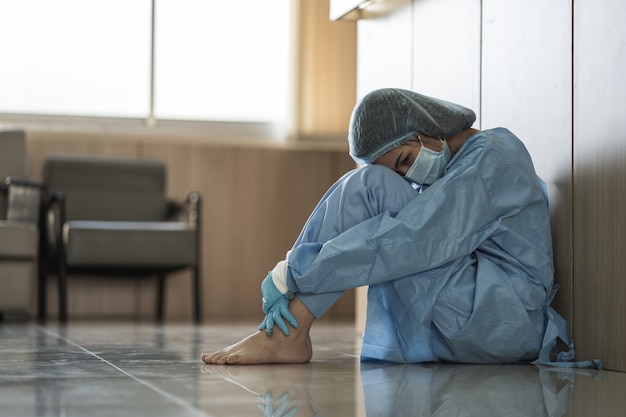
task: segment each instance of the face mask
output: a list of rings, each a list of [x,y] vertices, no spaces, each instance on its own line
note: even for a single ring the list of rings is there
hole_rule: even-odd
[[[432,150],[424,146],[418,135],[418,138],[422,146],[414,162],[406,173],[405,177],[421,185],[430,185],[443,176],[443,173],[447,164],[451,158],[451,153],[447,145],[446,141],[442,140],[442,150],[438,152]]]

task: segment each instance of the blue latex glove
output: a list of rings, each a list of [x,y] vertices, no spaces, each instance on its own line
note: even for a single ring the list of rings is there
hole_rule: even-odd
[[[276,287],[273,281],[271,271],[261,284],[261,289],[263,297],[263,310],[266,314],[265,318],[258,328],[265,331],[268,336],[272,335],[274,329],[274,325],[278,326],[285,336],[289,336],[290,332],[285,320],[287,320],[294,328],[298,328],[298,322],[288,309],[289,300],[293,298],[293,293],[282,294]]]
[[[272,272],[269,272],[266,277],[262,282],[261,286],[262,298],[262,306],[263,312],[267,314],[270,310],[273,305],[277,302],[284,296],[277,288],[273,281]]]

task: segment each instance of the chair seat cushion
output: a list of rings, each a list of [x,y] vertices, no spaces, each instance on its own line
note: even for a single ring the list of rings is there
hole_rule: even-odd
[[[4,221],[0,220],[0,259],[10,259],[17,258],[36,259],[38,251],[38,230],[36,225],[31,223],[10,221]]]
[[[90,267],[121,268],[161,267],[166,268],[196,265],[197,259],[197,233],[194,227],[184,222],[128,222],[106,221],[68,221],[63,227],[63,237],[65,241],[67,266],[72,267]]]

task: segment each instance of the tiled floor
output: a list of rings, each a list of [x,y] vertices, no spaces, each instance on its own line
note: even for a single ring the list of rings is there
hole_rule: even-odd
[[[626,374],[605,371],[542,369],[529,365],[493,366],[463,365],[388,365],[358,362],[359,338],[352,326],[319,323],[313,328],[314,357],[312,363],[301,365],[209,366],[199,363],[200,353],[228,345],[247,335],[254,325],[207,325],[199,328],[189,325],[169,325],[161,327],[147,324],[72,324],[67,327],[9,324],[0,324],[0,417],[38,416],[273,416],[277,417],[348,416],[617,416],[626,416]]]

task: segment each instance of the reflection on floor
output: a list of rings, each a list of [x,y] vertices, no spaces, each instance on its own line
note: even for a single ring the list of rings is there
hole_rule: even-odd
[[[314,357],[312,363],[301,365],[209,366],[199,363],[200,353],[228,345],[247,335],[255,325],[208,325],[201,327],[182,325],[155,326],[147,324],[72,324],[66,327],[11,324],[0,324],[0,415],[9,417],[32,416],[280,416],[288,417],[331,416],[525,416],[623,416],[626,408],[626,374],[605,371],[548,369],[527,365],[492,366],[439,364],[423,365],[388,365],[377,363],[360,363],[358,359],[359,338],[351,325],[319,324],[313,328]]]

